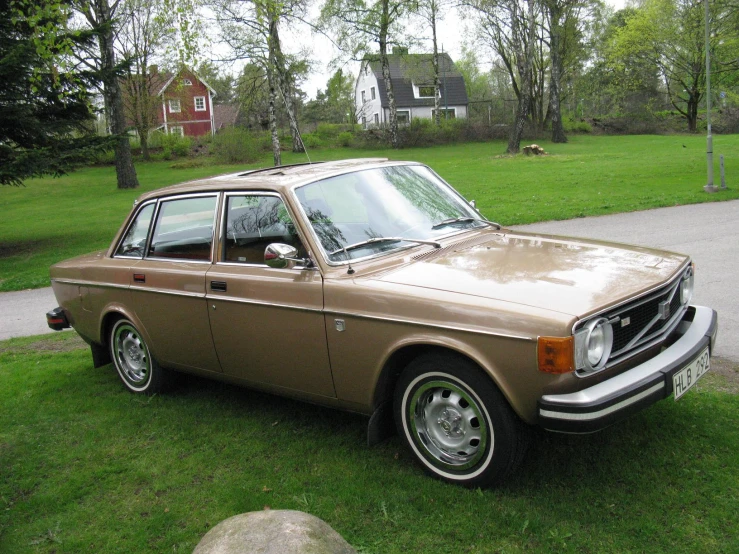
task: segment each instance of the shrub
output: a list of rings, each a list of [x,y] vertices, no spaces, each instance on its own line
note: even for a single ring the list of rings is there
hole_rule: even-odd
[[[251,163],[258,160],[260,156],[260,150],[258,142],[247,129],[236,127],[230,127],[221,131],[214,136],[211,147],[214,154],[219,160],[225,163]]]
[[[323,142],[316,134],[312,133],[307,133],[302,135],[303,144],[304,144],[306,148],[319,148],[325,145]]]
[[[354,134],[348,131],[344,131],[339,134],[337,138],[337,144],[342,147],[350,147],[354,140]]]
[[[188,137],[183,137],[177,134],[162,135],[160,141],[165,159],[170,159],[173,157],[185,157],[189,155],[192,145],[191,139]]]
[[[576,120],[571,118],[565,117],[562,121],[564,129],[566,133],[591,133],[593,129],[591,125],[587,121],[581,120]]]
[[[338,137],[342,130],[342,125],[325,123],[319,123],[314,134],[318,135],[322,139],[327,140],[334,139]]]

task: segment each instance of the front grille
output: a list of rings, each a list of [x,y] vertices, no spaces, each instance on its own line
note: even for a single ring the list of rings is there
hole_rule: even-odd
[[[676,328],[687,308],[680,300],[680,288],[682,279],[692,271],[689,267],[670,283],[651,293],[593,317],[602,317],[611,322],[613,333],[613,342],[610,355],[605,367],[610,367],[622,362],[652,346],[659,344]],[[574,330],[576,331],[593,319],[579,321]]]
[[[670,307],[667,317],[663,319],[657,319],[647,331],[647,336],[662,330],[670,321],[672,317],[681,307],[678,293],[673,294],[670,289],[657,297],[635,307],[629,308],[620,314],[620,321],[614,324],[614,340],[612,352],[616,353],[625,348],[631,340],[635,337],[659,315],[659,305],[668,299]],[[630,324],[621,328],[620,322],[628,320]]]

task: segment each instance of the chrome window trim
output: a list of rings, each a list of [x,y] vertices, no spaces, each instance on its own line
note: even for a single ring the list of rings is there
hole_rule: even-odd
[[[216,262],[213,266],[234,267],[251,268],[272,269],[275,271],[284,271],[288,268],[282,269],[274,269],[265,264],[260,264],[233,262]],[[288,270],[309,270],[313,271],[319,269],[316,267],[294,266]]]
[[[380,252],[359,258],[337,262],[331,261],[305,212],[296,192],[299,189],[312,184],[348,174],[374,170],[384,167],[413,166],[424,167],[439,179],[441,183],[453,192],[464,204],[469,206],[469,202],[448,183],[427,165],[416,162],[391,162],[380,162],[372,167],[361,168],[353,167],[341,172],[334,173],[329,176],[311,180],[294,187],[289,191],[303,221],[307,227],[326,264],[331,267],[341,267],[401,252],[424,245],[421,244],[411,244],[404,246],[400,246],[391,250]],[[434,240],[439,241],[472,231],[490,227],[486,225],[460,229],[438,237]],[[480,214],[475,208],[470,209]]]
[[[279,198],[292,220],[299,238],[310,259],[310,249],[306,246],[308,243],[302,233],[300,227],[296,224],[299,219],[295,215],[289,204],[286,200],[279,192],[266,189],[265,190],[243,191],[226,191],[224,194],[221,217],[222,230],[220,239],[224,244],[222,251],[221,258],[225,258],[225,246],[227,229],[226,226],[226,219],[228,215],[228,201],[229,197],[238,196],[270,196]],[[270,268],[267,264],[259,264],[232,262],[228,262],[220,259],[213,263],[217,265],[243,267],[249,267]],[[308,268],[304,266],[296,266],[290,269],[319,269],[316,267]]]
[[[126,237],[131,227],[143,209],[150,204],[154,204],[154,210],[147,234],[146,242],[144,246],[144,253],[146,253],[150,236],[151,235],[152,227],[157,211],[156,203],[157,205],[159,199],[151,199],[141,204],[135,211],[124,231],[115,245],[113,252],[112,258],[121,259],[141,260],[145,257],[128,256],[118,255],[116,253],[121,246],[121,244]],[[136,201],[133,205],[136,206]]]
[[[215,239],[216,226],[218,219],[219,205],[220,197],[222,193],[220,191],[216,192],[191,193],[161,197],[156,199],[157,204],[145,250],[144,260],[164,261],[194,263],[204,263],[211,264],[214,257]],[[204,198],[206,197],[215,197],[216,201],[213,211],[213,218],[211,228],[211,235],[210,254],[208,260],[195,260],[183,258],[164,258],[150,255],[150,251],[151,243],[161,209],[164,202],[174,201],[195,198]]]

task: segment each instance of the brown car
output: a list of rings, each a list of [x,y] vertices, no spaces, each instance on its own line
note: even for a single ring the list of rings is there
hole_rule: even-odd
[[[579,433],[596,431],[667,396],[681,397],[707,370],[718,326],[714,310],[690,305],[694,271],[688,256],[636,247],[512,231],[488,220],[430,169],[418,163],[365,159],[272,168],[193,181],[141,195],[108,250],[61,262],[51,268],[51,281],[60,307],[46,314],[52,329],[72,326],[91,346],[95,368],[112,361],[129,391],[149,394],[163,389],[175,370],[211,377],[315,403],[370,415],[368,442],[382,440],[394,426],[425,469],[436,477],[472,487],[501,482],[523,458],[527,423],[556,431]]]

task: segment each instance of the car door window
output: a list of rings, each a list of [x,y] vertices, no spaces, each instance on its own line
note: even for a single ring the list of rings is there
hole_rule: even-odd
[[[152,216],[154,212],[155,203],[151,203],[142,207],[129,227],[115,254],[118,257],[123,257],[142,258],[148,236]]]
[[[213,239],[213,226],[217,195],[183,198],[161,202],[148,255],[152,257],[174,259],[208,261],[211,256],[211,247]]]
[[[273,195],[253,195],[228,195],[227,200],[224,230],[225,234],[225,243],[223,261],[230,262],[264,265],[264,252],[266,247],[273,242],[287,244],[296,248],[300,257],[307,255],[292,220],[284,203],[280,197]]]

